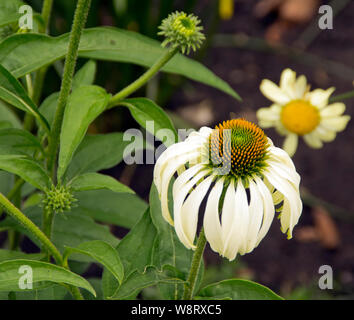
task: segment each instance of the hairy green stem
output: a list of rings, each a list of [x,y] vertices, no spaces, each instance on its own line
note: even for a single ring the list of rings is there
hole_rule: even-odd
[[[351,98],[354,98],[354,90],[347,92],[342,94],[336,95],[329,99],[329,102],[335,102],[340,101]]]
[[[68,50],[65,61],[63,77],[56,111],[51,132],[51,137],[49,145],[49,152],[47,165],[49,170],[52,172],[53,179],[55,180],[55,164],[58,150],[61,128],[65,109],[70,92],[77,58],[80,40],[86,21],[90,6],[91,0],[78,0],[77,6],[75,12],[72,28],[70,35]]]
[[[182,299],[183,300],[191,300],[193,297],[193,295],[197,278],[203,256],[204,251],[206,244],[206,239],[204,231],[204,229],[201,229],[197,243],[197,246],[193,256],[190,270],[189,275],[187,280],[187,284],[185,284],[184,293]]]
[[[117,105],[117,103],[131,94],[140,88],[150,80],[178,51],[178,47],[174,49],[171,49],[167,51],[142,75],[136,80],[112,97],[108,105],[108,109],[113,107]]]
[[[62,265],[62,257],[59,251],[43,232],[25,215],[15,206],[0,192],[0,203],[8,213],[11,216],[18,222],[21,224],[38,239],[47,250],[51,253],[58,264]]]

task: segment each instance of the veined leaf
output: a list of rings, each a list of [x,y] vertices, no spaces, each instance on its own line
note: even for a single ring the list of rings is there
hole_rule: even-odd
[[[212,284],[205,287],[199,292],[198,296],[203,299],[204,298],[221,299],[244,300],[284,300],[268,288],[264,286],[254,282],[246,280],[233,279],[229,279]]]
[[[19,286],[20,278],[24,275],[19,272],[21,267],[26,266],[31,267],[33,279],[32,281],[33,289],[46,287],[48,282],[57,283],[64,283],[86,289],[94,295],[96,295],[95,291],[87,280],[80,276],[62,267],[52,264],[44,262],[24,259],[5,261],[0,263],[0,291],[23,291]]]
[[[0,100],[0,117],[1,121],[5,121],[11,123],[12,127],[19,129],[23,128],[21,122],[17,116],[5,103]]]
[[[86,255],[92,258],[103,265],[108,270],[109,270],[118,281],[120,284],[123,280],[124,274],[124,268],[117,251],[109,244],[103,241],[97,240],[93,241],[81,243],[77,248],[67,247],[63,257],[67,258],[70,254],[75,253]]]
[[[71,160],[75,151],[82,140],[91,122],[96,119],[105,108],[110,97],[103,88],[96,86],[83,86],[76,89],[70,96],[65,111],[60,138],[60,146],[58,172],[58,180],[60,180]]]
[[[74,76],[72,84],[72,91],[73,91],[79,87],[86,85],[92,85],[94,81],[97,66],[96,61],[92,60],[90,60],[84,64],[82,68],[78,70]]]
[[[103,189],[108,189],[114,192],[121,193],[130,193],[134,194],[134,191],[117,180],[112,177],[105,175],[97,173],[91,172],[93,173],[86,173],[77,177],[73,179],[70,185],[73,191],[83,191]]]
[[[49,126],[45,118],[38,111],[37,107],[27,94],[25,90],[17,79],[7,70],[0,64],[0,98],[8,103],[13,106],[19,109],[31,114],[42,124],[44,129],[49,133]]]
[[[142,66],[149,67],[160,58],[166,49],[162,48],[159,42],[134,32],[110,27],[100,27],[85,30],[80,40],[79,56],[95,59],[125,62],[137,64]],[[64,57],[66,53],[69,39],[69,33],[55,38],[39,34],[21,34],[11,36],[4,40],[0,45],[0,62],[18,78]],[[180,54],[178,54],[162,68],[162,71],[178,74],[221,90],[239,100],[238,94],[224,81],[218,77],[211,71],[198,62],[188,58]]]
[[[165,143],[167,147],[172,144],[178,142],[178,136],[175,128],[172,122],[162,108],[157,105],[152,101],[146,98],[134,98],[130,99],[126,99],[119,103],[119,105],[127,107],[133,117],[143,128],[147,129],[150,133],[154,135],[160,140]],[[153,127],[147,126],[148,121],[153,122]],[[171,138],[170,136],[166,137],[165,134],[171,132],[173,136]],[[163,131],[160,129],[167,129],[170,131]],[[167,142],[164,142],[164,138],[167,138]]]
[[[51,180],[44,169],[39,163],[20,155],[0,155],[0,169],[16,174],[29,183],[41,190],[45,190],[46,188],[50,188],[51,184]]]
[[[9,260],[24,259],[35,260],[39,260],[43,258],[44,256],[44,254],[40,253],[30,254],[24,253],[20,251],[16,251],[3,249],[0,249],[0,262],[6,261]]]

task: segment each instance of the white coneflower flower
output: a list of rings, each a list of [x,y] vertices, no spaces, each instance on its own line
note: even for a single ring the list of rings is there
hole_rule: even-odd
[[[154,171],[154,181],[160,197],[163,217],[174,227],[181,242],[188,248],[195,249],[195,242],[199,209],[204,198],[208,193],[203,223],[206,238],[212,249],[230,260],[235,259],[237,253],[243,254],[251,252],[260,242],[268,231],[276,210],[280,213],[281,230],[291,238],[293,229],[297,223],[302,211],[302,204],[299,193],[300,176],[296,172],[293,162],[285,151],[274,146],[272,142],[258,126],[243,119],[234,119],[222,123],[214,129],[203,127],[197,132],[192,132],[185,141],[172,145],[158,158]],[[177,172],[178,176],[173,183],[173,211],[171,216],[168,204],[168,192],[170,183]]]
[[[296,73],[290,69],[286,69],[281,73],[280,87],[275,84],[271,81],[266,79],[262,81],[260,88],[261,92],[269,99],[275,103],[268,108],[262,108],[258,110],[257,115],[259,121],[259,125],[264,128],[274,127],[282,135],[286,135],[283,147],[291,156],[295,153],[298,143],[298,136],[302,136],[307,144],[313,148],[322,148],[323,142],[329,142],[335,139],[336,133],[344,130],[351,117],[347,115],[341,116],[345,110],[345,103],[336,103],[328,104],[328,99],[335,89],[333,87],[326,90],[320,89],[316,89],[310,92],[305,75],[302,75],[296,78]]]

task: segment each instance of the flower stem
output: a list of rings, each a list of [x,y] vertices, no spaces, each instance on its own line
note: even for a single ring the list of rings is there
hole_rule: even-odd
[[[338,95],[334,96],[328,100],[332,103],[333,102],[340,101],[345,99],[354,98],[354,90]]]
[[[59,251],[43,232],[26,216],[15,206],[0,192],[0,203],[8,213],[10,215],[17,221],[21,224],[39,240],[42,244],[53,256],[58,264],[62,265],[62,257]]]
[[[202,228],[200,232],[199,237],[197,242],[197,246],[193,256],[190,270],[186,286],[185,284],[184,293],[182,299],[183,300],[192,300],[198,273],[200,268],[201,262],[206,244],[206,238],[204,233],[204,229]]]
[[[56,111],[51,132],[51,137],[49,145],[49,152],[47,165],[50,172],[52,172],[53,178],[55,181],[55,163],[58,149],[60,133],[65,109],[70,92],[77,58],[80,40],[86,21],[91,1],[92,0],[78,0],[75,12],[72,28],[70,35],[68,50],[65,61],[63,77]]]
[[[130,95],[141,87],[149,81],[178,51],[178,47],[174,49],[171,49],[167,51],[142,75],[139,78],[112,97],[108,105],[108,109],[116,106],[119,101],[125,98]]]

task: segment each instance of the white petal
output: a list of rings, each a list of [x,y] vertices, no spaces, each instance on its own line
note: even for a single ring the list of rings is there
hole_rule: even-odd
[[[295,166],[288,153],[282,149],[277,147],[271,146],[273,147],[268,148],[267,151],[271,158],[281,162],[283,163],[291,169],[294,170],[296,170]]]
[[[219,218],[219,201],[223,190],[224,182],[224,178],[220,178],[216,183],[214,187],[212,188],[208,198],[205,211],[203,224],[206,238],[209,243],[212,250],[222,255],[223,247],[222,230]]]
[[[291,99],[288,95],[275,84],[271,81],[266,79],[264,80],[263,80],[260,86],[260,89],[264,96],[266,96],[269,100],[273,101],[278,104],[283,105],[288,103]]]
[[[328,130],[322,126],[320,124],[314,131],[318,137],[322,140],[326,142],[330,142],[334,140],[336,136],[336,132],[334,131]]]
[[[318,149],[322,147],[323,145],[322,141],[312,132],[311,133],[304,135],[303,138],[307,144],[313,148]]]
[[[283,149],[290,155],[288,156],[293,156],[295,153],[297,148],[298,142],[298,138],[297,134],[293,133],[291,133],[287,135],[283,144]]]
[[[346,108],[344,103],[337,102],[339,103],[334,103],[329,105],[321,110],[320,113],[321,117],[324,118],[329,118],[338,116],[342,115]]]
[[[278,121],[280,117],[280,113],[281,109],[280,105],[274,104],[268,108],[260,108],[257,112],[257,117],[259,120],[272,121]]]
[[[295,83],[295,91],[296,97],[297,99],[301,99],[304,97],[307,87],[307,81],[305,76],[303,75],[302,75],[298,77]]]
[[[203,177],[209,172],[205,170],[198,173],[189,181],[185,183],[185,185],[181,186],[178,191],[174,190],[174,224],[177,235],[182,243],[188,248],[195,248],[194,244],[194,240],[197,227],[198,218],[198,214],[200,203],[204,197],[212,181],[210,177],[200,183],[197,187],[187,199],[185,203],[190,202],[190,197],[194,194],[193,199],[197,195],[202,197],[199,203],[195,203],[196,206],[189,211],[189,210],[182,209],[183,203],[191,190],[199,180],[203,178]],[[185,176],[181,178],[185,181]],[[190,207],[190,204],[187,206]]]
[[[200,171],[203,169],[205,169],[205,166],[201,164],[196,164],[198,165],[193,166],[186,170],[178,176],[173,185],[173,197],[175,198],[177,195],[180,189],[192,178]]]
[[[288,229],[288,238],[291,238],[293,228],[297,223],[302,211],[302,203],[300,198],[299,189],[295,187],[292,183],[280,177],[277,172],[272,169],[267,168],[264,172],[264,174],[270,183],[279,191],[283,194],[284,198],[284,203],[289,200],[289,211],[287,206],[284,205],[282,215],[284,214],[283,220],[281,220],[282,226],[282,231],[284,232]],[[286,210],[284,212],[284,206]]]
[[[336,89],[333,87],[326,90],[320,89],[316,89],[308,94],[309,99],[311,104],[314,106],[315,106],[320,109],[325,108],[323,107],[327,106],[329,97],[333,92]]]
[[[343,131],[346,127],[350,119],[350,116],[346,115],[344,116],[343,116],[327,119],[329,118],[322,119],[321,124],[326,129],[338,132]]]
[[[264,183],[260,178],[256,176],[255,179],[256,184],[259,191],[261,195],[263,203],[263,207],[264,213],[263,222],[260,230],[258,234],[258,238],[256,243],[256,247],[260,243],[267,233],[270,227],[274,217],[275,211],[273,200],[271,194],[269,190]]]
[[[289,133],[289,132],[284,126],[281,122],[282,121],[278,121],[275,126],[276,131],[281,135],[285,135]]]
[[[275,171],[284,179],[286,179],[290,181],[295,185],[298,187],[300,183],[300,175],[294,170],[292,170],[287,166],[281,162],[272,160],[267,161],[267,165],[273,169]]]
[[[250,199],[249,212],[249,223],[247,235],[247,247],[246,252],[248,253],[252,251],[255,247],[258,239],[258,235],[262,224],[263,214],[263,204],[261,196],[257,186],[253,180],[249,180]]]
[[[288,68],[282,72],[280,82],[280,87],[283,92],[286,92],[287,95],[293,99],[296,99],[295,84],[296,77],[296,73],[290,69]]]
[[[195,153],[190,153],[177,157],[173,161],[169,161],[168,165],[165,168],[162,173],[161,184],[161,192],[160,197],[162,214],[166,221],[173,225],[173,221],[170,214],[168,206],[168,190],[171,179],[178,169],[188,162],[200,156],[198,152],[193,152]]]

